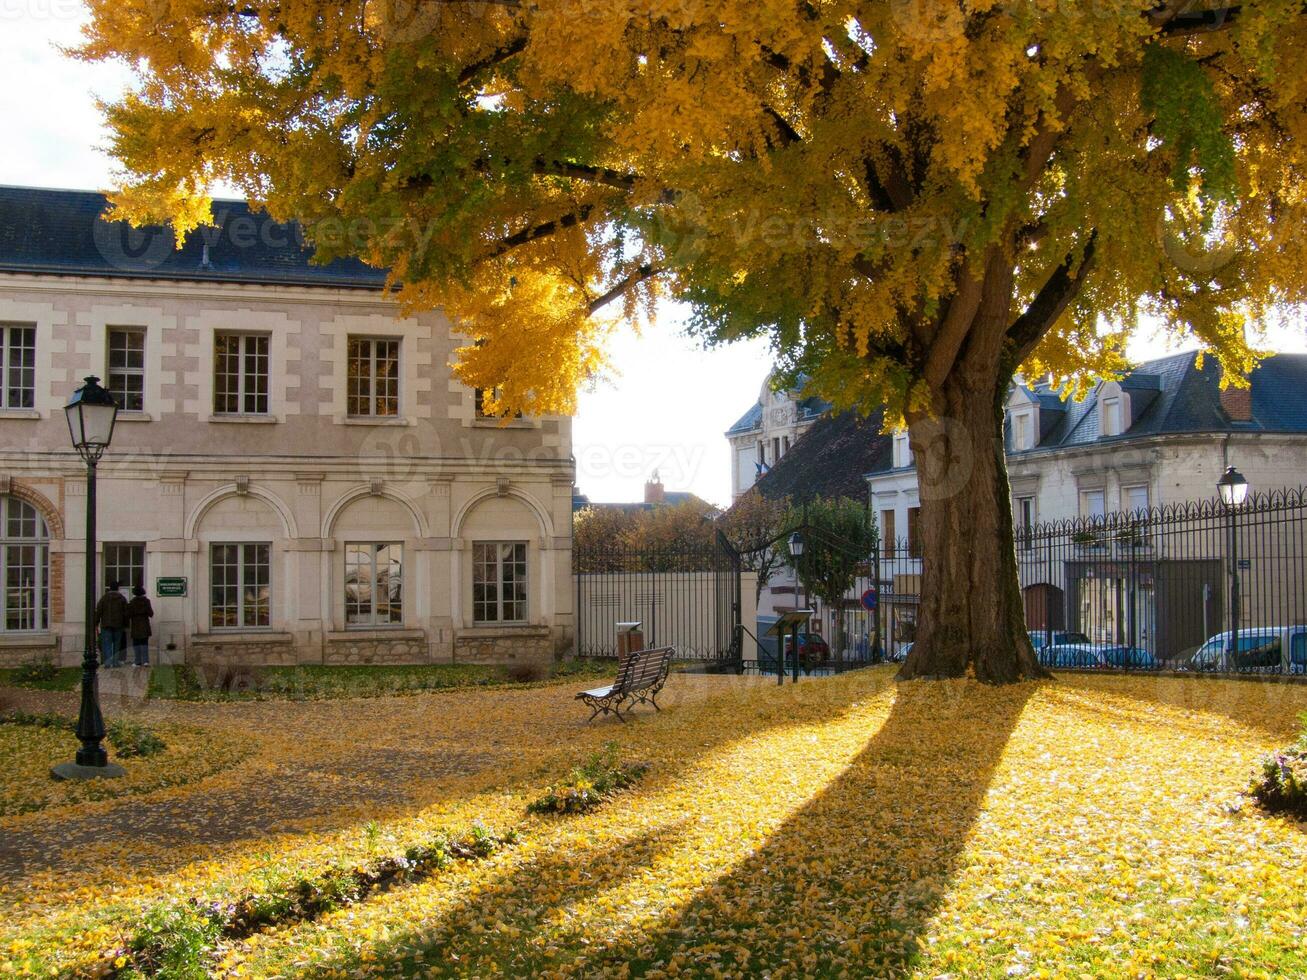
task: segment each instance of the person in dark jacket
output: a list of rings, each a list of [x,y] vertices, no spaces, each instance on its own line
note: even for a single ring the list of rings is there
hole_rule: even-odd
[[[105,593],[95,607],[95,626],[99,627],[102,664],[107,668],[122,666],[127,622],[127,601],[119,591],[119,583],[115,581],[108,584]]]
[[[142,586],[138,585],[133,588],[133,597],[127,604],[128,628],[134,651],[134,662],[136,666],[149,666],[148,651],[149,639],[152,634],[151,622],[154,612],[145,590]]]

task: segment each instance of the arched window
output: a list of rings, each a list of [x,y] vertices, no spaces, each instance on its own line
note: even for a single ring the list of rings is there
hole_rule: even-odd
[[[10,632],[46,630],[49,622],[49,532],[44,520],[33,506],[15,496],[0,496],[0,584],[0,631]]]

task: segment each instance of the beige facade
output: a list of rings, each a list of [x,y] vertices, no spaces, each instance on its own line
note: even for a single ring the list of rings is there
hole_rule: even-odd
[[[549,657],[571,645],[570,515],[573,472],[569,418],[500,421],[477,417],[474,392],[453,380],[448,365],[458,341],[438,313],[401,319],[397,307],[373,289],[10,273],[0,275],[0,324],[32,329],[35,343],[31,407],[0,407],[0,497],[35,507],[44,525],[34,536],[4,540],[18,570],[7,587],[5,617],[0,619],[0,662],[20,662],[46,652],[72,664],[83,649],[85,469],[70,447],[61,407],[86,374],[109,379],[109,346],[125,327],[143,338],[142,410],[121,412],[112,446],[99,467],[99,537],[111,570],[142,579],[157,609],[151,655],[166,661],[278,662],[452,661]],[[353,349],[397,355],[397,389],[382,415],[360,410],[348,397],[360,368],[349,363]],[[159,578],[185,579],[186,597],[157,597]],[[228,342],[240,356],[226,359],[231,376],[219,378],[220,346]],[[266,400],[244,401],[260,376],[266,377]],[[231,337],[265,338],[247,349]],[[238,398],[222,405],[217,388]]]
[[[778,462],[821,415],[826,406],[817,399],[802,397],[798,391],[773,391],[771,386],[773,374],[769,374],[761,387],[758,401],[726,434],[731,449],[732,501],[754,486],[760,472]]]

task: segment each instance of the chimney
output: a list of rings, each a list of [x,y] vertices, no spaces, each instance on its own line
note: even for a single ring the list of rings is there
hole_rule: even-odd
[[[1221,389],[1219,394],[1221,407],[1231,422],[1252,422],[1251,386],[1238,388],[1231,385]]]
[[[644,493],[644,502],[647,504],[662,504],[665,500],[665,491],[658,472],[655,470],[650,480],[645,484]]]

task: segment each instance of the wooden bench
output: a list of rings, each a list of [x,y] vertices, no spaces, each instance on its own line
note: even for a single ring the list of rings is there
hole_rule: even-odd
[[[655,700],[666,681],[674,652],[672,646],[631,652],[620,661],[616,678],[611,685],[578,693],[575,697],[593,709],[587,724],[598,715],[612,713],[624,722],[621,707],[629,700],[628,713],[639,703],[652,704],[657,711],[661,710]]]

